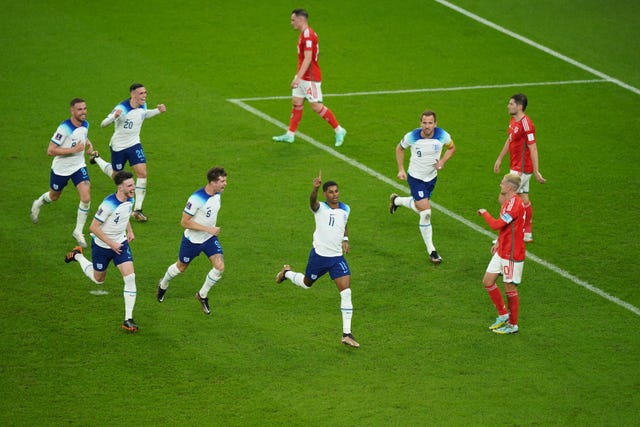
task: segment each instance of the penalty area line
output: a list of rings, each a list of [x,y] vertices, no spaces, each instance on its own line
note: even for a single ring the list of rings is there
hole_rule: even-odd
[[[388,95],[417,93],[440,92],[496,89],[518,87],[547,86],[585,84],[604,83],[609,83],[609,80],[603,79],[588,79],[586,80],[550,81],[542,82],[506,83],[505,84],[485,85],[459,86],[450,87],[428,88],[403,89],[395,90],[355,92],[330,94],[324,94],[325,97],[342,97],[365,96]],[[259,101],[270,100],[291,99],[290,95],[285,96],[278,96],[256,97],[229,99],[230,102],[237,101]]]
[[[640,308],[634,306],[610,294],[587,282],[582,280],[557,266],[540,258],[527,250],[527,258],[539,264],[553,272],[586,289],[626,309],[639,316],[640,316]],[[404,193],[410,193],[409,188],[391,179],[369,167],[347,156],[303,133],[296,131],[296,137],[306,141],[315,147],[326,152],[335,157]],[[494,234],[452,211],[434,202],[430,202],[432,207],[453,219],[478,232],[492,239],[496,238]],[[288,126],[284,123],[247,104],[239,99],[228,99],[228,101],[266,121],[284,130],[288,130]]]

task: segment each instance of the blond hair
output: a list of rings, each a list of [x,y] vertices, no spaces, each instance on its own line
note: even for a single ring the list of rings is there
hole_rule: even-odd
[[[510,174],[506,174],[503,178],[503,181],[505,181],[513,186],[515,190],[519,189],[521,184],[521,178],[518,174],[508,173]]]

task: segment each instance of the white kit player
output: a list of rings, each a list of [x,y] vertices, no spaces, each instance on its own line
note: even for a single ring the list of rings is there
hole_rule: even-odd
[[[133,319],[133,312],[137,292],[132,254],[128,243],[135,238],[129,221],[133,206],[135,190],[135,184],[132,173],[128,171],[121,171],[115,174],[113,180],[117,187],[117,191],[105,198],[99,207],[90,226],[90,230],[94,237],[92,241],[92,262],[83,255],[81,246],[76,247],[66,255],[65,262],[69,263],[75,261],[79,263],[81,269],[86,276],[95,283],[100,285],[104,283],[109,263],[112,261],[122,274],[124,282],[124,287],[123,291],[125,307],[125,319],[121,328],[134,333],[139,329]]]
[[[86,120],[87,110],[86,102],[80,98],[74,98],[70,103],[71,117],[60,124],[49,142],[47,154],[54,157],[50,173],[50,189],[35,200],[32,204],[30,215],[33,223],[38,223],[40,210],[43,206],[59,199],[70,179],[76,187],[80,198],[76,218],[76,225],[72,235],[80,247],[87,247],[83,231],[90,207],[90,181],[83,152],[93,152],[93,147],[88,138],[88,132],[89,124]]]
[[[200,302],[203,312],[208,316],[211,312],[208,299],[208,294],[211,289],[222,277],[224,269],[224,260],[222,247],[218,239],[220,229],[217,225],[217,219],[221,204],[221,193],[225,190],[227,183],[227,172],[221,167],[213,167],[207,173],[207,185],[193,193],[189,198],[182,214],[181,225],[185,230],[182,239],[177,262],[168,267],[157,288],[157,300],[162,303],[171,280],[186,270],[191,262],[202,252],[211,260],[212,268],[208,273],[201,288],[195,295],[196,299]]]
[[[350,212],[349,206],[339,201],[339,189],[337,183],[329,180],[322,185],[321,172],[318,177],[313,180],[313,189],[310,195],[310,208],[314,215],[316,226],[313,236],[313,247],[310,252],[306,269],[304,274],[292,271],[290,265],[286,265],[276,274],[276,283],[282,283],[286,278],[303,289],[309,289],[319,278],[328,272],[340,292],[343,325],[342,344],[356,348],[360,346],[351,333],[351,324],[353,309],[351,297],[350,281],[351,273],[347,262],[342,253],[349,253],[349,243],[347,223]],[[321,185],[326,200],[322,202],[317,201],[318,192]]]
[[[100,169],[108,176],[112,177],[114,173],[122,170],[128,161],[136,174],[136,186],[134,211],[132,215],[136,220],[143,222],[147,221],[147,217],[142,212],[142,205],[146,194],[147,178],[146,157],[141,143],[140,136],[142,125],[145,119],[154,117],[166,111],[165,104],[159,104],[153,109],[148,109],[146,104],[147,90],[141,83],[134,83],[129,87],[130,97],[118,104],[108,116],[101,122],[101,127],[106,127],[114,122],[114,132],[110,141],[111,164],[101,158],[97,152],[91,156],[90,163],[99,165]]]
[[[406,134],[396,147],[396,159],[398,170],[397,179],[407,180],[411,191],[411,197],[400,197],[394,193],[390,196],[390,213],[393,214],[400,205],[412,210],[419,214],[419,230],[426,246],[430,261],[435,264],[440,264],[442,260],[435,248],[432,237],[431,213],[430,200],[436,185],[438,173],[455,152],[456,147],[449,134],[441,128],[437,127],[436,112],[427,109],[421,115],[421,126]],[[410,148],[411,152],[408,173],[404,168],[404,150]],[[442,156],[443,148],[447,150]]]

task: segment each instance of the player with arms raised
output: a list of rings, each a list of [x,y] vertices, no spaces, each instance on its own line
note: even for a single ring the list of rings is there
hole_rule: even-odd
[[[109,177],[122,170],[128,161],[136,175],[136,188],[134,212],[132,214],[133,218],[141,222],[146,222],[147,218],[142,212],[142,205],[146,194],[147,178],[146,157],[140,139],[140,133],[144,120],[160,114],[166,111],[166,106],[159,103],[155,109],[148,109],[146,104],[147,90],[141,83],[134,83],[129,88],[130,98],[120,102],[102,122],[100,127],[106,127],[114,122],[114,132],[110,141],[111,163],[106,162],[96,153],[90,157],[90,163],[99,165],[100,169]]]

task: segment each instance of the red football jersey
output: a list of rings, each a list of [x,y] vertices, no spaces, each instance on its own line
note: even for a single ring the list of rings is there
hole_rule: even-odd
[[[533,123],[529,117],[525,115],[522,119],[518,121],[511,117],[508,132],[509,147],[510,165],[510,169],[515,171],[529,174],[533,172],[533,167],[528,146],[536,143],[535,132],[535,128]]]
[[[495,219],[486,211],[483,216],[488,225],[495,230],[499,230],[497,253],[501,258],[516,261],[524,261],[526,253],[524,238],[525,209],[522,200],[519,195],[515,195],[511,198],[502,204],[499,218]]]
[[[317,34],[309,27],[307,27],[300,33],[297,46],[298,60],[298,68],[299,70],[304,58],[304,51],[311,51],[311,56],[312,60],[309,67],[303,76],[300,76],[301,79],[310,81],[321,82],[321,71],[318,63],[319,47]]]

